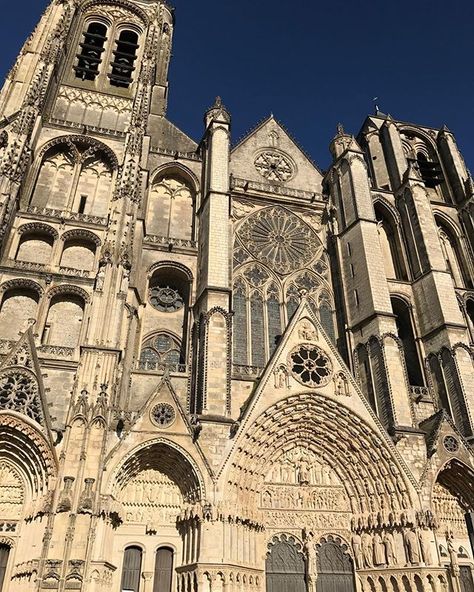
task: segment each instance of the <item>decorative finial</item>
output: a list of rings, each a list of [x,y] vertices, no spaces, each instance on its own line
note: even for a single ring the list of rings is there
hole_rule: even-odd
[[[345,131],[342,123],[338,123],[337,126],[337,135],[342,136],[340,135],[345,135]]]

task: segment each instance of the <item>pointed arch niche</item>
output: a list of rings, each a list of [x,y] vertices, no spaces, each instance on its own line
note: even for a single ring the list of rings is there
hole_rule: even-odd
[[[407,269],[405,264],[405,260],[402,241],[401,241],[398,221],[388,207],[387,207],[379,200],[374,203],[375,214],[378,225],[378,231],[384,262],[385,271],[387,279],[396,279],[404,281],[408,281]]]
[[[154,178],[149,191],[147,209],[145,222],[146,234],[158,236],[163,239],[167,239],[171,242],[175,239],[185,241],[193,241],[195,234],[195,222],[194,218],[197,189],[197,185],[192,175],[182,168],[173,166],[159,172]]]
[[[63,137],[54,141],[43,150],[40,163],[37,169],[35,182],[29,198],[29,206],[40,209],[47,208],[102,217],[107,216],[109,203],[111,196],[114,172],[117,167],[117,161],[115,156],[109,148],[100,142],[86,142],[83,138],[73,137]]]
[[[455,287],[462,288],[472,288],[473,285],[466,259],[463,254],[464,250],[459,234],[459,230],[455,226],[439,215],[435,215],[435,220],[437,225],[441,247],[446,266],[446,270],[451,274]]]

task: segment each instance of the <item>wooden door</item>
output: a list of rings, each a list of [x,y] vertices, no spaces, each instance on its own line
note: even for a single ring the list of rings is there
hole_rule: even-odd
[[[5,582],[5,577],[8,561],[10,551],[10,547],[4,544],[0,544],[0,592],[4,591],[4,587],[6,592],[6,586],[4,586]]]
[[[163,547],[157,550],[155,560],[154,583],[153,592],[172,592],[173,568],[173,551],[171,548]]]
[[[293,538],[282,535],[280,541],[275,537],[269,548],[266,561],[266,592],[306,592],[305,573],[305,561],[300,549]]]
[[[460,566],[460,572],[461,592],[474,592],[474,582],[471,567],[469,566]]]
[[[328,537],[322,541],[318,548],[317,570],[318,574],[316,588],[318,592],[356,592],[352,559],[347,553],[343,545],[332,537]]]
[[[139,592],[140,588],[142,556],[142,550],[138,547],[128,547],[125,551],[124,556],[124,560],[122,574],[121,592],[126,591],[135,592]]]

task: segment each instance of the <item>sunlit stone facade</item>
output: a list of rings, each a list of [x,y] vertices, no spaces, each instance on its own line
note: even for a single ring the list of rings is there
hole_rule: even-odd
[[[0,592],[83,590],[87,592],[473,592],[474,404],[473,340],[474,336],[474,186],[450,131],[409,124],[378,112],[366,119],[356,138],[339,127],[330,147],[334,162],[322,172],[273,116],[262,122],[237,143],[232,143],[231,116],[219,98],[205,114],[202,138],[192,139],[167,120],[168,70],[174,26],[173,10],[159,0],[53,0],[21,51],[0,95]]]

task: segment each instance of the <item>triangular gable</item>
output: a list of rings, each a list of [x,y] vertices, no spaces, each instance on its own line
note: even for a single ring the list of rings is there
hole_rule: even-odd
[[[231,173],[235,178],[260,183],[268,183],[292,189],[304,189],[320,195],[321,191],[322,175],[317,166],[290,135],[283,125],[271,115],[248,134],[231,150]],[[265,176],[265,163],[268,155],[281,156],[284,160],[276,165],[289,166],[284,171],[280,181]]]
[[[243,409],[239,424],[239,428],[226,456],[228,458],[247,428],[269,408],[290,396],[315,392],[328,398],[347,409],[349,413],[362,419],[386,444],[416,489],[418,484],[391,439],[360,389],[336,348],[326,333],[304,295],[302,301],[286,330],[256,389]]]
[[[439,456],[442,460],[454,454],[468,464],[472,464],[474,459],[468,443],[445,410],[440,410],[434,415],[421,423],[420,428],[425,434],[428,460],[435,455]]]
[[[164,436],[174,440],[192,439],[201,459],[211,473],[210,467],[197,440],[199,433],[199,424],[193,426],[190,422],[174,389],[168,372],[165,372],[158,385],[126,429],[120,440],[108,454],[108,458],[115,456],[119,448],[135,447],[137,442],[137,435],[142,434],[143,442],[147,441],[151,433]],[[166,425],[167,409],[174,417],[172,422]],[[161,418],[164,418],[165,425],[160,425]]]
[[[51,420],[46,399],[41,370],[36,352],[32,325],[21,336],[0,365],[0,411],[14,411],[23,415],[37,423],[50,442],[53,442]]]

